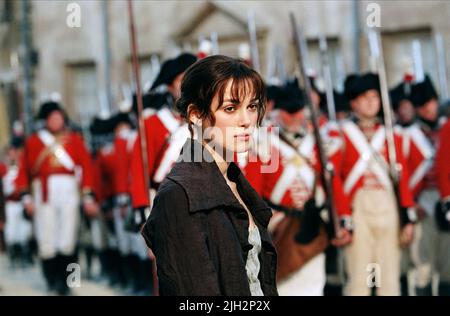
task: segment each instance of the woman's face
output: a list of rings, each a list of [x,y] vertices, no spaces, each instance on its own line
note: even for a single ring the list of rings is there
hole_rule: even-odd
[[[230,79],[227,84],[223,97],[223,103],[219,105],[220,99],[218,95],[214,96],[211,106],[211,110],[215,119],[214,125],[207,119],[203,121],[203,139],[212,139],[212,145],[220,148],[229,153],[242,153],[247,152],[250,148],[252,140],[252,135],[255,127],[258,121],[258,101],[254,97],[251,87],[241,90],[249,93],[240,95],[240,100],[233,99],[232,90],[232,80]]]

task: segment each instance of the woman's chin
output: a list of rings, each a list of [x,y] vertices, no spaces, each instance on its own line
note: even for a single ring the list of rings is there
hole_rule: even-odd
[[[251,143],[248,141],[244,142],[237,142],[234,147],[234,152],[238,154],[245,153],[249,151],[251,146]]]

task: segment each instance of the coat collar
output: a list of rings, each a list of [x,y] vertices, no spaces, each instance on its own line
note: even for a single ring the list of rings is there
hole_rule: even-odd
[[[202,144],[195,140],[189,138],[184,145],[178,160],[167,177],[182,186],[186,193],[188,198],[190,212],[206,211],[218,207],[230,207],[241,211],[243,207],[234,195],[225,180],[219,168],[211,155]],[[237,165],[232,162],[229,166],[227,172],[228,178],[237,184],[238,191],[255,219],[262,225],[267,226],[271,216],[271,210],[249,183]]]

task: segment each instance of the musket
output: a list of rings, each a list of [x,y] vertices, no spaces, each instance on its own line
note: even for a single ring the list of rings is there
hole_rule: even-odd
[[[280,81],[284,83],[286,80],[286,73],[284,63],[283,49],[282,48],[280,45],[276,45],[275,48],[275,57],[276,73],[276,77],[278,77]]]
[[[138,137],[141,151],[144,177],[145,192],[150,192],[149,181],[149,169],[147,145],[145,125],[143,115],[143,104],[141,86],[139,62],[138,61],[138,51],[133,10],[133,5],[132,0],[127,0],[128,6],[129,24],[130,42],[132,57],[132,62],[136,91],[139,132],[140,137]],[[156,270],[156,260],[152,260],[152,269],[154,289],[154,295],[158,295],[158,284]]]
[[[290,18],[293,30],[297,61],[300,74],[299,79],[299,86],[302,79],[302,81],[305,94],[306,105],[310,112],[314,136],[316,142],[319,159],[321,166],[321,171],[320,176],[325,193],[326,199],[326,205],[328,212],[330,224],[328,228],[328,237],[331,239],[335,238],[340,226],[339,223],[336,210],[334,203],[334,198],[332,182],[333,174],[333,166],[328,162],[320,133],[318,121],[318,115],[311,99],[311,84],[306,74],[307,66],[304,56],[306,56],[306,41],[304,37],[302,29],[297,27],[297,25],[294,14],[291,11]]]
[[[419,41],[415,39],[412,43],[412,49],[414,65],[415,81],[418,82],[422,82],[425,78],[424,70],[423,67],[423,63],[421,45]]]
[[[257,37],[256,24],[254,11],[249,11],[248,14],[248,30],[250,42],[251,51],[252,65],[254,69],[258,72],[260,72],[259,52],[257,44]]]
[[[333,92],[333,85],[331,75],[331,71],[327,49],[327,42],[325,36],[322,34],[319,39],[319,46],[321,59],[322,73],[323,78],[325,79],[326,97],[328,113],[328,117],[330,121],[335,122],[337,121],[336,116],[335,104]]]
[[[370,52],[374,60],[379,79],[381,95],[381,100],[384,117],[384,123],[386,134],[388,161],[388,171],[394,190],[396,197],[398,212],[401,213],[400,190],[399,186],[401,169],[398,163],[395,143],[394,128],[394,124],[391,105],[390,101],[384,60],[380,36],[378,32],[373,29],[368,29],[368,37]]]
[[[268,54],[266,72],[267,70],[267,76],[266,74],[267,82],[270,84],[280,85],[286,82],[286,74],[285,70],[284,61],[283,51],[281,45],[275,44],[272,50],[272,55]]]
[[[217,32],[213,32],[210,34],[210,38],[212,45],[212,55],[218,55],[219,53],[219,49],[218,34]]]
[[[448,85],[448,81],[446,69],[446,59],[445,48],[443,39],[442,34],[436,33],[434,37],[435,41],[437,58],[438,73],[439,77],[440,91],[441,101],[446,101],[449,97]]]

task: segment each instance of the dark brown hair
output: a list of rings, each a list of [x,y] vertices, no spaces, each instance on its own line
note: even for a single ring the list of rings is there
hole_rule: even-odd
[[[233,80],[231,88],[231,95],[234,100],[242,101],[247,94],[252,93],[255,100],[257,100],[258,122],[259,126],[265,113],[266,105],[266,90],[264,82],[260,75],[241,60],[221,55],[214,55],[198,61],[190,67],[189,67],[184,76],[181,86],[181,96],[176,105],[179,112],[188,122],[191,135],[193,134],[192,124],[189,120],[190,112],[193,110],[197,111],[201,119],[209,118],[213,126],[215,121],[214,115],[210,105],[217,94],[219,98],[219,107],[222,106],[225,90],[230,79]],[[192,103],[193,107],[189,108]]]

